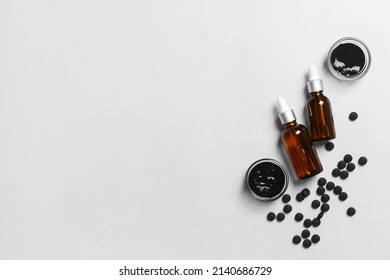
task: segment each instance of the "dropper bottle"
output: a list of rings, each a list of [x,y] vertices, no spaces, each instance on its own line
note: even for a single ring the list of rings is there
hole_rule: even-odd
[[[279,111],[279,117],[281,122],[284,126],[284,129],[281,134],[281,139],[295,173],[298,179],[302,179],[310,177],[323,171],[323,169],[314,146],[311,140],[308,129],[303,125],[297,123],[294,111],[288,106],[286,101],[283,97],[279,97],[277,100]]]
[[[307,83],[308,92],[309,92],[311,96],[307,101],[306,105],[310,127],[312,141],[320,141],[334,139],[336,135],[333,117],[332,112],[331,104],[329,100],[323,93],[323,88],[324,90],[322,79],[318,76],[317,69],[315,65],[311,65],[309,68],[309,80]]]

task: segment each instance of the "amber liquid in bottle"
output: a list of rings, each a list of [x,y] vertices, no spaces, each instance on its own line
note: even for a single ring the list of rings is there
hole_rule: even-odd
[[[310,92],[311,97],[308,100],[306,105],[310,127],[312,141],[321,141],[325,140],[334,139],[336,135],[333,117],[331,105],[329,99],[323,95],[323,91],[319,91],[315,92]]]
[[[300,179],[302,179],[310,177],[323,171],[323,169],[314,146],[312,142],[307,128],[303,124],[298,124],[295,120],[284,124],[285,129],[283,130],[281,135],[281,139],[285,148],[296,175]]]

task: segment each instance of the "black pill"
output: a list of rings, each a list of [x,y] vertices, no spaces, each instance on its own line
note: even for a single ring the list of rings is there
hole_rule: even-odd
[[[334,149],[334,144],[331,142],[327,142],[325,145],[325,149],[328,151],[330,151]]]
[[[337,167],[340,169],[344,169],[346,166],[346,162],[342,160],[338,162]]]
[[[291,196],[289,194],[285,194],[284,196],[283,194],[282,200],[284,203],[288,203],[291,199]]]
[[[283,208],[283,212],[287,214],[291,212],[292,210],[292,206],[290,204],[286,204]]]
[[[341,170],[340,177],[340,178],[344,180],[345,179],[349,177],[349,175],[348,171],[344,170],[342,172]]]
[[[321,206],[321,211],[326,212],[327,212],[330,208],[329,204],[325,203],[324,202]]]
[[[336,186],[333,190],[334,194],[339,195],[342,191],[342,187],[338,186]]]
[[[349,115],[349,119],[352,121],[354,121],[358,118],[358,114],[355,112],[351,112]]]
[[[296,196],[296,200],[299,202],[303,201],[304,197],[302,193],[298,193]]]
[[[310,235],[311,234],[309,230],[305,229],[304,229],[301,234],[302,237],[304,238],[308,238]]]
[[[301,213],[297,213],[295,216],[295,221],[299,222],[303,220],[303,214]]]
[[[363,156],[359,158],[358,163],[358,164],[362,166],[366,164],[367,162],[367,158]]]
[[[276,216],[275,213],[271,212],[269,212],[267,216],[267,220],[269,221],[273,221],[274,220]]]
[[[312,222],[312,224],[314,227],[318,227],[321,223],[320,219],[314,218]]]
[[[305,219],[304,224],[305,227],[307,228],[311,226],[312,225],[312,221],[309,219]]]
[[[311,239],[312,243],[315,244],[319,242],[320,240],[320,236],[316,234],[314,234]]]
[[[310,194],[310,190],[306,188],[301,191],[301,192],[304,197],[308,197]]]
[[[329,191],[334,189],[335,185],[333,182],[329,181],[326,185],[326,189],[329,190]]]
[[[294,244],[299,244],[301,241],[301,237],[299,235],[295,235],[293,238],[293,240],[292,240]]]
[[[321,206],[319,205],[321,204],[319,200],[313,200],[311,205],[313,209],[316,209]]]
[[[337,177],[339,176],[341,172],[340,169],[336,168],[335,167],[332,171],[332,176]]]
[[[344,201],[345,201],[348,197],[347,193],[343,192],[342,191],[339,195],[339,200]]]
[[[352,155],[348,154],[347,153],[344,157],[344,161],[347,163],[351,162],[353,158]]]
[[[285,218],[285,214],[283,213],[278,213],[276,218],[278,222],[279,221],[280,222],[284,220]]]
[[[356,169],[354,168],[356,167],[354,163],[348,163],[347,168],[346,166],[347,171],[351,172]]]
[[[325,188],[323,187],[318,187],[316,193],[318,194],[316,195],[321,195],[325,193]]]
[[[325,178],[321,177],[320,179],[319,177],[318,184],[320,186],[324,186],[326,184],[327,180]]]
[[[350,206],[347,210],[347,215],[349,216],[353,216],[356,212],[355,208],[351,207]]]
[[[303,247],[305,248],[309,248],[312,244],[312,243],[309,239],[305,239],[303,242]]]
[[[330,197],[328,194],[323,194],[321,197],[321,201],[325,203],[329,201]]]
[[[318,214],[317,219],[321,220],[319,219],[322,219],[323,215],[324,217],[324,212],[322,211]]]

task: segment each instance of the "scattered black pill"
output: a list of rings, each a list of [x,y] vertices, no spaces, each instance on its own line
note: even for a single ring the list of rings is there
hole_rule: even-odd
[[[342,172],[341,170],[340,177],[340,178],[344,180],[345,179],[349,177],[349,175],[348,171],[344,170]]]
[[[340,169],[344,169],[346,166],[346,162],[342,160],[338,162],[337,167]]]
[[[267,220],[269,221],[273,221],[274,220],[276,216],[274,212],[269,212],[267,216]]]
[[[355,170],[355,166],[356,167],[354,163],[348,163],[347,168],[346,166],[347,171],[351,172]]]
[[[320,240],[320,236],[316,234],[312,235],[312,236],[311,240],[313,244],[315,244],[319,242]]]
[[[325,203],[324,202],[321,206],[321,211],[326,212],[327,212],[330,208],[329,204]]]
[[[345,201],[348,197],[347,193],[343,192],[342,191],[339,195],[339,200],[344,201]]]
[[[299,202],[303,201],[304,199],[304,197],[302,193],[298,193],[296,196],[296,200]]]
[[[367,162],[367,158],[363,156],[359,158],[358,163],[358,164],[362,166],[366,164]]]
[[[344,157],[344,161],[347,163],[351,162],[353,158],[352,155],[348,154],[347,153]]]
[[[279,221],[280,222],[284,220],[285,218],[285,214],[283,213],[278,213],[276,218],[278,222]]]
[[[321,220],[319,219],[322,219],[323,215],[324,217],[324,212],[322,211],[318,214],[317,219]]]
[[[318,187],[316,191],[317,195],[321,195],[325,193],[325,188],[323,187]]]
[[[338,186],[336,186],[333,190],[334,194],[339,195],[342,191],[342,187]]]
[[[325,149],[328,151],[332,151],[334,148],[334,144],[331,142],[327,142],[325,145]]]
[[[321,206],[319,205],[321,204],[319,200],[313,200],[311,205],[313,209],[316,209]]]
[[[291,212],[292,210],[292,206],[290,204],[286,204],[283,208],[283,212],[287,214]]]
[[[329,181],[326,185],[326,189],[330,191],[334,189],[335,185],[333,182]]]
[[[299,235],[295,235],[293,238],[293,240],[292,240],[294,244],[299,244],[301,241],[301,237]]]
[[[283,194],[282,200],[284,203],[288,203],[291,199],[291,196],[289,194],[285,194],[284,196]]]
[[[304,229],[301,234],[302,237],[304,238],[308,238],[310,235],[311,234],[309,230],[305,229]]]
[[[320,186],[324,186],[326,184],[327,180],[325,178],[321,177],[320,179],[319,177],[318,184]]]
[[[354,121],[358,118],[358,114],[355,112],[351,112],[349,115],[349,119],[352,121]]]
[[[295,221],[299,222],[303,220],[303,216],[304,217],[302,213],[297,213],[295,216]]]
[[[356,212],[355,208],[351,207],[350,206],[347,210],[347,215],[349,216],[353,216]]]
[[[305,239],[303,242],[303,247],[305,248],[309,248],[312,244],[312,243],[309,239]]]
[[[312,220],[312,224],[314,227],[318,227],[321,223],[320,219],[315,218]]]
[[[332,176],[336,177],[340,176],[341,170],[337,168],[334,168],[332,171]]]
[[[308,197],[310,194],[310,190],[306,188],[301,191],[301,192],[304,197]]]
[[[325,203],[329,201],[330,197],[328,194],[323,194],[321,197],[321,201]]]
[[[305,219],[304,224],[305,227],[307,228],[311,226],[312,225],[312,221],[309,219]]]

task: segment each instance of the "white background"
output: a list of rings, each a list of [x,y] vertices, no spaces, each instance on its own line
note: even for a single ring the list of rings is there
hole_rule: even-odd
[[[389,136],[389,95],[388,88],[390,57],[390,3],[386,1],[94,1],[20,1],[2,0],[0,7],[0,258],[5,259],[390,259],[390,186],[388,182]],[[252,162],[269,156],[289,166],[279,140],[280,128],[275,110],[276,96],[284,95],[301,123],[306,123],[304,107],[308,95],[305,88],[307,67],[316,63],[325,85],[325,93],[332,102],[337,133],[334,150],[328,153],[321,144],[316,146],[325,171],[318,177],[299,182],[292,178],[288,191],[293,196],[304,187],[310,188],[312,195],[302,203],[292,202],[293,212],[281,223],[265,221],[268,211],[281,212],[283,202],[262,203],[252,198],[244,184],[244,174]],[[307,250],[292,244],[291,239],[304,228],[292,219],[297,210],[313,219],[317,212],[310,209],[310,203],[315,197],[316,181],[321,176],[331,179],[331,170],[346,153],[352,153],[355,163],[359,156],[366,155],[369,161],[365,167],[357,167],[347,180],[334,179],[349,195],[348,201],[341,202],[331,193],[331,210],[324,216],[321,226],[311,231],[321,236],[321,242]],[[347,36],[354,36],[364,41],[370,49],[373,59],[371,69],[362,79],[354,82],[342,82],[335,79],[324,66],[327,53],[334,41]],[[358,210],[352,219],[344,213],[350,205]],[[355,123],[347,119],[351,110],[360,113]]]

